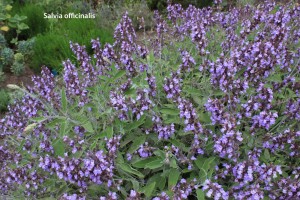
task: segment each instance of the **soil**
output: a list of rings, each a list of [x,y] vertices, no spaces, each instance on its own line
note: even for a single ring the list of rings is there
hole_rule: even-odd
[[[0,83],[0,88],[7,88],[5,87],[9,84],[13,84],[21,86],[32,86],[33,84],[32,80],[31,79],[32,76],[36,74],[27,66],[25,66],[25,70],[23,74],[19,76],[17,76],[10,72],[4,72],[5,76],[5,81]]]

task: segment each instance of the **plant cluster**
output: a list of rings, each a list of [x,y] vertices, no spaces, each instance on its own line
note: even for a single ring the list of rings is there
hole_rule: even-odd
[[[21,75],[25,68],[25,61],[27,61],[27,58],[32,55],[32,48],[34,39],[19,42],[19,37],[22,32],[30,27],[26,24],[22,22],[28,17],[24,16],[20,16],[16,13],[12,18],[10,14],[12,7],[9,3],[0,3],[0,10],[2,11],[0,15],[0,24],[1,28],[0,37],[0,82],[4,80],[5,76],[3,71],[8,72],[9,70],[13,73],[17,75]],[[26,59],[23,57],[26,56]]]
[[[39,4],[43,1],[40,1],[30,5],[29,3],[21,4],[15,1],[13,5],[13,8],[11,12],[14,13],[24,16],[26,16],[26,18],[23,22],[28,25],[28,29],[22,31],[18,36],[19,40],[28,40],[31,38],[35,37],[39,34],[42,34],[49,30],[49,24],[48,20],[44,18],[44,13],[47,12],[43,6]],[[14,32],[9,32],[7,38],[10,38],[14,37]],[[58,12],[57,10],[52,12],[54,12],[54,13]]]
[[[24,16],[20,16],[17,14],[16,14],[12,17],[10,14],[12,7],[11,5],[7,3],[5,4],[1,2],[0,5],[0,12],[1,10],[0,17],[0,30],[4,32],[7,32],[11,30],[16,32],[16,36],[10,41],[12,44],[17,44],[18,40],[18,36],[22,31],[27,29],[29,28],[27,24],[23,23],[23,21],[28,17]]]
[[[64,60],[62,77],[54,78],[49,69],[43,66],[41,77],[33,76],[34,87],[22,88],[12,84],[8,87],[24,93],[23,97],[8,107],[9,111],[0,122],[0,160],[0,193],[13,195],[20,199],[24,194],[36,198],[48,197],[61,200],[94,199],[108,200],[119,199],[135,200],[142,199],[164,200],[175,199],[250,199],[300,199],[300,165],[299,161],[300,131],[299,123],[300,103],[299,93],[300,85],[299,67],[300,47],[300,5],[293,2],[280,6],[271,1],[266,1],[258,7],[233,8],[223,13],[218,7],[199,9],[191,5],[186,10],[180,4],[168,5],[168,19],[164,20],[159,14],[155,15],[157,36],[152,42],[152,48],[137,44],[135,31],[128,13],[124,14],[114,33],[115,43],[101,45],[99,38],[91,41],[93,54],[89,54],[86,47],[71,42],[70,46],[76,60]]]
[[[68,58],[72,58],[72,52],[69,47],[69,41],[76,41],[87,46],[87,50],[90,54],[92,51],[92,46],[90,43],[90,38],[101,37],[101,42],[112,42],[112,32],[104,28],[98,26],[95,19],[53,19],[57,21],[56,22],[55,27],[51,30],[41,35],[38,35],[35,39],[33,49],[33,55],[30,61],[31,68],[37,71],[41,71],[41,67],[45,65],[57,71],[61,71],[63,67],[61,61]]]
[[[5,76],[4,75],[3,71],[9,71],[9,70],[16,75],[21,75],[23,72],[25,68],[25,63],[28,62],[29,57],[32,55],[32,51],[34,43],[34,38],[31,39],[26,41],[21,41],[19,42],[17,47],[18,47],[17,51],[15,54],[14,50],[6,46],[2,46],[4,47],[0,49],[0,70],[3,74],[1,75]]]

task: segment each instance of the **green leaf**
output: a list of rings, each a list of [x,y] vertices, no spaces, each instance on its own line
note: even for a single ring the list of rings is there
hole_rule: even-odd
[[[139,182],[133,179],[131,179],[131,184],[132,182],[133,188],[136,192],[137,191],[139,190]]]
[[[145,186],[142,190],[142,191],[145,195],[147,197],[151,197],[152,194],[155,188],[156,182],[152,182],[152,183]]]
[[[171,169],[169,174],[168,181],[168,185],[169,189],[170,189],[177,184],[180,174],[180,172],[176,169]]]
[[[276,73],[272,75],[267,78],[268,81],[276,82],[277,83],[282,82],[281,75],[281,74]]]
[[[131,165],[137,168],[145,168],[146,165],[151,162],[157,159],[157,157],[149,157],[151,158],[142,159],[144,160],[139,160],[136,162]]]
[[[172,124],[170,123],[177,124],[181,124],[181,122],[178,114],[178,116],[173,115],[173,116],[166,115],[162,117],[164,118],[163,119],[166,124]]]
[[[173,168],[178,169],[178,166],[175,158],[171,158],[170,161],[170,167]]]
[[[31,118],[31,120],[37,123],[39,123],[47,119],[44,117],[33,117],[35,118]]]
[[[118,163],[117,166],[124,171],[130,174],[132,174],[138,176],[140,178],[144,178],[144,175],[140,172],[137,170],[133,168],[129,165],[125,163]]]
[[[215,162],[214,164],[215,157],[209,157],[211,158],[207,158],[204,163],[202,168],[207,172],[209,169],[214,169],[214,166]]]
[[[201,168],[199,172],[199,179],[201,182],[202,183],[206,182],[205,181],[208,177],[208,175],[206,171],[202,168]]]
[[[177,109],[165,108],[163,108],[159,111],[163,114],[172,115],[178,116],[179,114],[179,110]]]
[[[135,139],[136,137],[134,133],[130,132],[131,133],[127,133],[125,136],[125,140],[124,138],[123,142],[121,142],[120,147],[122,148]]]
[[[205,194],[201,189],[197,189],[196,191],[197,197],[198,200],[205,200]]]
[[[123,93],[127,96],[131,96],[131,97],[135,94],[136,90],[137,89],[131,88],[127,90]]]
[[[145,122],[145,118],[146,118],[144,114],[138,121],[133,121],[135,122],[126,125],[125,130],[128,131],[134,130],[140,126]]]
[[[164,174],[162,173],[156,173],[155,175],[151,176],[148,180],[147,184],[151,184],[152,182],[156,182],[156,188],[160,189],[158,190],[163,190],[165,188],[166,182],[167,181]]]
[[[54,128],[59,124],[64,122],[67,120],[64,118],[59,118],[61,117],[57,118],[56,118],[51,121],[48,123],[46,125],[47,128]]]
[[[119,163],[124,163],[125,162],[123,157],[121,153],[118,151],[117,154],[116,162]]]
[[[126,74],[126,70],[119,70],[117,74],[114,76],[112,81],[114,81],[120,78]]]
[[[89,120],[88,122],[87,122],[81,126],[88,132],[93,133],[94,131],[92,124]]]
[[[23,139],[19,146],[18,150],[19,151],[17,152],[22,151],[24,145],[26,141],[27,140]]]
[[[152,169],[156,169],[162,166],[164,165],[162,164],[164,164],[162,159],[159,158],[155,160],[147,164],[146,164],[145,168]]]
[[[62,122],[61,120],[59,132],[61,137],[65,136],[67,132],[68,122],[65,118]]]
[[[270,161],[270,154],[268,149],[265,149],[264,152],[264,158],[268,161]]]
[[[194,161],[197,167],[200,169],[202,168],[205,161],[205,158],[204,158],[200,156],[199,155],[195,161]]]
[[[159,149],[157,150],[155,150],[154,153],[156,155],[163,159],[167,158],[166,157],[166,156],[165,152]]]
[[[15,44],[19,41],[18,40],[17,38],[13,38],[10,42],[13,44]]]
[[[5,9],[6,11],[10,11],[12,8],[12,6],[8,4],[9,5],[6,5]]]
[[[170,139],[171,143],[175,146],[181,148],[183,151],[188,152],[189,150],[189,148],[185,146],[185,144],[178,140],[174,139]]]
[[[23,23],[19,24],[17,26],[19,30],[24,30],[29,29],[29,26],[27,24]]]
[[[145,143],[146,137],[144,134],[143,136],[137,137],[133,142],[128,151],[128,153],[132,154],[133,153],[143,144]]]
[[[207,113],[201,112],[203,113],[200,113],[199,117],[200,121],[204,122],[205,123],[211,123],[211,120],[209,114]]]
[[[56,156],[64,156],[65,150],[63,141],[60,139],[59,139],[55,141],[53,145],[54,151]]]
[[[65,89],[64,87],[61,91],[61,99],[62,111],[65,113],[67,110],[67,99]]]
[[[146,119],[144,123],[144,126],[142,127],[147,128],[151,128],[153,125],[152,119],[150,117],[146,117]]]

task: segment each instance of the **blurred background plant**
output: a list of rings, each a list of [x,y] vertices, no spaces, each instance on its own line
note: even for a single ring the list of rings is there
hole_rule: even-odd
[[[0,61],[0,69],[3,69],[1,70],[6,71],[13,62],[14,58],[14,54],[13,50],[7,47],[3,47],[5,48],[1,49],[0,56],[1,60]]]
[[[146,1],[142,0],[138,0],[134,1],[129,0],[125,1],[120,0],[116,1],[106,1],[106,3],[99,4],[97,8],[96,9],[97,18],[96,20],[99,26],[106,27],[112,30],[114,29],[118,22],[121,18],[123,14],[127,11],[129,16],[132,20],[133,25],[136,30],[138,30],[140,25],[141,25],[141,18],[145,19],[144,20],[145,29],[148,30],[152,29],[154,25],[153,20],[153,12],[149,9],[147,4]]]
[[[11,72],[12,72],[16,75],[18,76],[22,74],[24,72],[25,66],[24,59],[24,55],[20,53],[16,53],[14,56],[14,62],[12,66],[11,67]]]
[[[7,37],[6,39],[11,42],[9,43],[16,44],[17,44],[19,35],[22,31],[27,29],[29,28],[28,25],[23,22],[27,17],[25,16],[20,16],[17,14],[16,14],[12,17],[10,10],[11,11],[13,7],[8,3],[0,3],[0,29],[4,34],[5,38],[7,36],[13,36],[11,37]]]
[[[3,71],[2,70],[1,68],[0,70],[0,83],[4,81],[5,79],[5,75]]]
[[[35,37],[32,38],[28,40],[20,41],[19,42],[17,47],[17,51],[22,54],[24,55],[25,62],[28,61],[33,54],[34,52],[33,50],[35,42]]]
[[[58,19],[59,23],[56,24],[52,31],[50,31],[44,34],[38,35],[34,41],[33,51],[33,55],[30,63],[30,67],[36,72],[40,72],[41,66],[45,65],[60,72],[62,65],[61,60],[64,60],[72,56],[72,52],[69,47],[69,42],[71,41],[80,43],[82,45],[86,45],[88,52],[91,52],[92,50],[90,42],[90,38],[95,38],[99,37],[102,44],[108,42],[113,42],[112,32],[108,30],[104,29],[97,25],[95,19]]]
[[[37,4],[21,4],[17,2],[13,4],[13,8],[12,12],[27,17],[24,21],[28,26],[29,28],[23,31],[19,34],[19,40],[26,40],[35,36],[39,34],[42,34],[49,30],[49,24],[48,20],[44,18],[44,9],[41,5]]]
[[[10,97],[8,91],[4,89],[0,89],[0,112],[3,112],[7,110],[7,107],[9,103],[10,99]]]

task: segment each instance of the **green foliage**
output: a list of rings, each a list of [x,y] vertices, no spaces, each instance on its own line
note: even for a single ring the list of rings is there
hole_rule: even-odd
[[[3,112],[7,110],[7,107],[9,103],[10,99],[10,97],[8,91],[3,89],[0,89],[0,112]]]
[[[2,70],[1,68],[0,70],[0,83],[4,81],[5,79],[5,75],[3,71]]]
[[[18,76],[22,74],[23,73],[25,69],[24,60],[24,55],[20,53],[16,53],[14,56],[14,62],[12,66],[11,67],[11,72],[12,72],[16,75]]]
[[[25,67],[24,63],[14,62],[12,66],[11,67],[11,72],[12,72],[16,75],[18,76],[22,74],[24,72],[25,68]]]
[[[6,47],[2,49],[0,53],[0,69],[6,70],[6,68],[10,66],[13,62],[14,58],[14,53],[12,49]]]
[[[54,67],[61,68],[62,66],[61,60],[62,60],[66,59],[70,54],[71,56],[71,51],[68,47],[69,43],[68,42],[63,35],[61,35],[50,33],[48,33],[44,35],[40,35],[36,37],[36,41],[33,49],[34,53],[34,54],[31,61],[30,62],[30,67],[31,67],[37,72],[40,70],[41,66],[45,65],[49,67]]]
[[[33,55],[33,51],[35,40],[35,38],[31,38],[31,39],[24,41],[19,41],[17,48],[17,51],[25,56],[25,60],[26,59],[31,56]]]
[[[43,8],[43,11],[49,13],[53,12],[54,13],[63,13],[67,12],[68,9],[73,3],[74,2],[73,0],[24,0],[23,2],[26,4],[30,4],[38,6]],[[23,5],[23,3],[18,2],[19,6],[22,7]],[[75,1],[76,3],[77,2],[79,1]]]
[[[0,49],[4,48],[6,45],[6,40],[3,34],[1,32],[0,35]]]
[[[24,55],[21,53],[16,53],[14,56],[14,61],[17,62],[21,63],[24,62]]]
[[[49,24],[47,20],[47,19],[44,18],[44,11],[42,7],[34,4],[25,4],[27,5],[21,7],[19,13],[21,15],[27,16],[27,19],[24,20],[24,24],[25,22],[29,27],[29,28],[21,32],[19,36],[20,39],[26,40],[29,38],[36,36],[37,34],[41,34],[47,31]]]
[[[12,40],[9,41],[13,44],[17,44],[18,40],[18,37],[21,32],[29,28],[27,24],[24,23],[24,20],[28,17],[24,16],[19,16],[19,14],[16,14],[12,17],[10,14],[12,7],[10,4],[6,4],[0,3],[0,30],[8,34],[8,38]]]
[[[106,42],[112,42],[113,38],[112,33],[104,29],[97,27],[94,19],[62,19],[57,21],[53,30],[42,35],[38,35],[35,40],[35,43],[33,48],[34,54],[31,61],[30,65],[36,72],[40,71],[41,66],[45,65],[58,71],[62,70],[62,61],[72,57],[72,52],[70,49],[69,41],[76,42],[82,45],[86,45],[88,51],[90,54],[92,50],[90,42],[90,38],[95,38],[99,37],[102,44]]]

